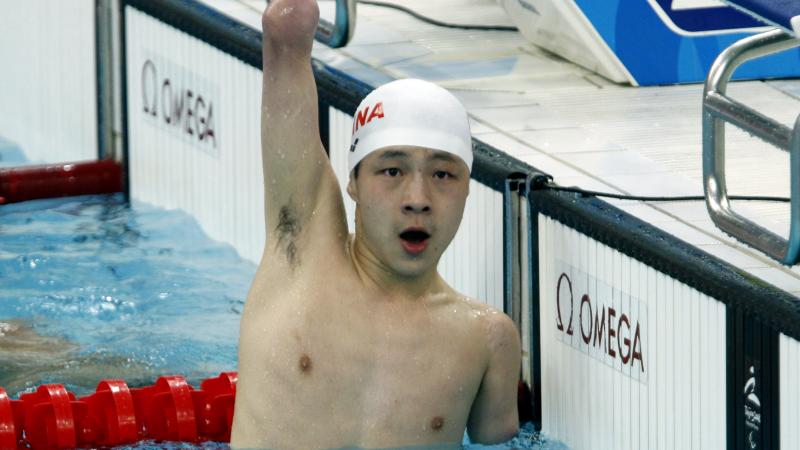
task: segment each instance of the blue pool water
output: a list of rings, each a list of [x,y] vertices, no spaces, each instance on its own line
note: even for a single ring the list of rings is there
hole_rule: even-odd
[[[209,239],[191,216],[179,211],[167,211],[140,203],[130,204],[120,195],[36,201],[0,206],[0,384],[14,397],[43,383],[61,383],[79,396],[93,392],[100,378],[124,378],[130,386],[151,385],[160,374],[183,374],[195,387],[205,378],[235,369],[239,319],[249,285],[257,267],[239,257],[231,247]],[[510,442],[497,446],[464,445],[472,449],[565,449],[561,444],[545,440],[528,425]],[[143,442],[127,449],[227,448],[225,444],[207,443],[201,445]]]
[[[132,384],[151,384],[160,374],[184,374],[192,383],[226,370],[235,370],[239,315],[256,266],[241,259],[230,247],[210,240],[191,217],[179,211],[165,211],[143,204],[128,205],[120,195],[26,202],[0,207],[0,321],[6,321],[4,343],[0,345],[0,385],[16,396],[20,391],[48,382],[62,382],[79,396],[93,391],[99,378],[122,377]]]

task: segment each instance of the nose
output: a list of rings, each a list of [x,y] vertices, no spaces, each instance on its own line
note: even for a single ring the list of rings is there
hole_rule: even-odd
[[[430,190],[428,184],[420,174],[415,175],[407,183],[404,194],[403,205],[403,211],[407,213],[417,214],[430,212],[431,208],[431,201]]]

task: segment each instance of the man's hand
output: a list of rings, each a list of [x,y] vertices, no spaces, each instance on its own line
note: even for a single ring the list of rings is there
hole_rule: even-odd
[[[306,58],[310,56],[315,31],[319,18],[319,8],[316,0],[273,0],[262,16],[262,23],[265,45],[270,44],[272,52],[292,52],[295,56]]]
[[[263,52],[263,80],[261,134],[263,171],[264,175],[267,236],[265,249],[272,268],[276,270],[289,269],[289,275],[312,253],[328,252],[329,248],[343,248],[340,241],[346,239],[347,233],[342,196],[334,173],[320,140],[317,90],[311,66],[311,53],[315,29],[319,18],[319,10],[316,0],[274,0],[261,17],[264,29]],[[307,245],[312,236],[320,240],[314,245]]]

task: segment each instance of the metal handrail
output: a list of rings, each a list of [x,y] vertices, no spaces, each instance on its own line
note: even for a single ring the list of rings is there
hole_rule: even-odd
[[[335,22],[333,24],[321,18],[315,34],[316,40],[332,48],[337,48],[345,46],[351,39],[355,29],[356,21],[356,0],[336,0]]]
[[[727,85],[736,69],[747,61],[800,46],[800,40],[779,29],[775,29],[742,39],[723,51],[713,64],[705,83],[703,102],[703,180],[707,207],[712,220],[720,229],[786,265],[793,265],[800,261],[800,114],[792,129],[726,96]],[[790,185],[791,207],[789,240],[785,239],[733,211],[728,198],[725,174],[725,139],[724,126],[727,122],[777,147],[790,153]]]

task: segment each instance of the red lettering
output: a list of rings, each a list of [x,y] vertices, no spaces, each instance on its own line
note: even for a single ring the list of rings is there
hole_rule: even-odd
[[[184,99],[183,95],[177,95],[173,97],[173,102],[170,119],[167,123],[173,122],[176,126],[180,126],[181,119],[183,115],[184,105]]]
[[[591,357],[605,359],[604,354],[613,359],[619,358],[623,364],[633,367],[638,360],[641,372],[645,372],[642,340],[640,323],[628,315],[629,311],[619,311],[594,299],[587,294],[583,294],[580,299],[579,306],[579,317],[580,335],[584,344],[600,349],[600,352],[588,352]],[[568,336],[573,334],[574,299],[571,280],[565,272],[559,276],[556,286],[556,328]],[[570,311],[568,325],[564,323],[567,304],[568,301]],[[579,344],[576,340],[572,345]]]
[[[629,332],[630,330],[630,324],[629,320],[625,314],[621,314],[617,329],[617,342],[620,354],[623,364],[627,364],[630,359],[630,339],[626,337],[622,340],[625,346],[625,352],[623,355],[623,346],[619,344],[619,339],[621,336],[620,329],[624,322]]]
[[[367,115],[369,111],[369,107],[368,107],[361,111],[358,111],[356,118],[354,122],[354,128],[353,133],[355,133],[360,127],[364,126],[367,122]]]
[[[601,311],[595,316],[594,333],[594,337],[593,346],[602,346],[605,327],[606,311],[604,306]],[[598,325],[598,317],[601,319]]]
[[[640,335],[640,327],[638,322],[637,322],[635,330],[633,345],[632,360],[632,364],[633,366],[633,361],[637,360],[640,362],[641,372],[645,372],[644,368],[642,354],[641,350]]]
[[[162,109],[164,112],[164,119],[167,124],[170,124],[172,120],[171,116],[173,115],[171,108],[167,108],[172,106],[169,101],[172,99],[172,90],[171,83],[169,79],[165,79],[162,85],[162,95],[161,99],[162,105]]]
[[[214,129],[213,108],[213,103],[210,102],[207,116],[205,125],[206,125],[205,133],[205,137],[213,140],[213,145],[216,149],[216,142]]]
[[[187,106],[186,115],[186,125],[185,130],[187,134],[191,135],[195,134],[191,126],[192,118],[194,115],[193,111],[191,107],[193,94],[191,90],[187,89],[186,92],[186,102]]]
[[[367,123],[371,122],[373,119],[378,118],[383,118],[384,116],[382,102],[378,102],[375,106],[372,111],[372,112],[367,120]]]
[[[609,307],[607,311],[608,311],[608,327],[609,325],[608,334],[608,354],[613,357],[617,356],[615,351],[614,351],[612,343],[616,334],[614,330],[614,326],[612,321],[615,316],[616,312],[613,307]]]
[[[589,344],[591,339],[592,329],[592,307],[591,303],[590,298],[588,294],[584,294],[581,299],[581,302],[579,318],[580,323],[581,335],[584,343]],[[588,305],[589,309],[588,319],[589,327],[589,332],[584,334],[584,321],[583,319],[584,305]]]
[[[205,103],[201,95],[198,95],[195,105],[195,128],[198,133],[198,137],[201,142],[205,136],[205,116],[204,118]]]
[[[566,333],[571,335],[571,327],[572,305],[572,299],[573,295],[571,281],[568,276],[564,273],[562,273],[558,280],[557,287],[556,307],[557,309],[557,328],[563,332],[564,328],[561,312],[561,284],[563,280],[566,280],[569,289],[570,313],[570,324],[569,329]]]

